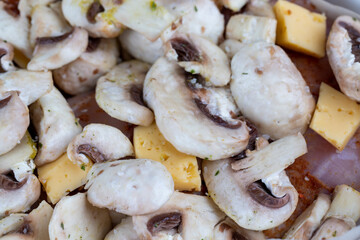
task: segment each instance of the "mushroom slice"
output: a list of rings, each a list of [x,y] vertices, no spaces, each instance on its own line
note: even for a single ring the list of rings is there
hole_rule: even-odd
[[[43,96],[33,104],[30,107],[30,111],[31,119],[38,134],[39,138],[39,146],[38,153],[35,159],[36,166],[40,166],[44,164],[55,160],[65,152],[68,145],[73,138],[74,137],[81,132],[82,128],[76,120],[73,112],[69,106],[66,100],[58,90],[54,87],[51,91]]]
[[[167,61],[165,58],[160,58],[151,68],[146,77],[144,85],[144,99],[154,111],[157,125],[164,136],[175,148],[181,152],[207,159],[214,160],[220,159],[236,155],[247,147],[249,136],[249,130],[244,121],[230,118],[231,114],[236,114],[236,107],[230,95],[226,94],[226,89],[197,87],[202,84],[197,83],[196,75],[189,75],[175,63]]]
[[[266,240],[265,235],[261,232],[254,231],[246,229],[240,227],[233,221],[229,218],[226,217],[226,218],[218,223],[215,228],[214,233],[214,239],[219,240]]]
[[[213,239],[213,232],[215,225],[225,216],[208,197],[182,193],[178,192],[174,192],[169,201],[156,212],[140,216],[133,216],[133,220],[134,228],[140,239],[158,240],[163,239]]]
[[[20,228],[24,221],[27,214],[22,214],[16,213],[18,214],[12,214],[0,220],[0,237],[2,237],[8,233],[9,233],[19,228]]]
[[[222,3],[222,5],[231,10],[234,12],[236,12],[240,11],[240,9],[244,6],[245,6],[248,1],[249,0],[220,0],[220,3]]]
[[[70,160],[75,163],[79,165],[88,164],[89,159],[96,163],[119,159],[123,157],[129,156],[133,156],[134,152],[133,147],[129,139],[118,129],[114,127],[103,124],[89,124],[84,128],[82,133],[74,137],[68,146],[67,150],[67,154]]]
[[[36,202],[40,195],[40,184],[36,176],[32,174],[28,175],[28,177],[20,182],[16,181],[5,175],[0,174],[0,218],[10,214],[11,213],[24,212],[30,209],[31,205]]]
[[[81,54],[79,58],[72,62],[60,68],[53,71],[54,76],[54,80],[57,85],[61,89],[67,93],[74,95],[86,92],[94,88],[99,77],[110,70],[110,69],[116,65],[119,55],[119,50],[115,39],[109,39],[89,38],[87,50]]]
[[[19,10],[19,5],[26,3],[27,0],[22,0],[18,1],[0,1],[0,23],[1,21],[0,30],[1,34],[0,39],[1,39],[13,45],[17,49],[23,53],[27,57],[31,57],[32,53],[32,49],[30,45],[28,37],[29,33],[30,23],[29,25],[29,20],[25,14]]]
[[[360,85],[359,81],[360,67],[360,53],[359,48],[360,40],[359,42],[360,34],[360,23],[355,18],[348,16],[340,16],[335,21],[332,26],[327,42],[326,49],[330,64],[333,70],[334,74],[342,92],[352,99],[360,102]]]
[[[266,17],[275,19],[276,18],[275,15],[273,8],[269,0],[250,0],[246,7],[245,13],[248,14],[258,16]]]
[[[16,92],[12,91],[0,96],[0,138],[2,139],[2,143],[0,145],[0,155],[8,152],[12,149],[18,144],[25,134],[29,125],[30,121],[29,116],[29,111],[27,107],[21,100]]]
[[[12,45],[9,44],[2,41],[0,41],[0,73],[16,70],[12,62],[14,55],[14,50],[12,46]]]
[[[199,74],[206,79],[205,80],[206,85],[211,86],[224,86],[228,84],[230,80],[230,72],[229,61],[225,53],[217,45],[206,39],[193,35],[189,35],[181,34],[183,35],[178,35],[170,39],[165,46],[165,54],[168,60],[174,60],[189,73],[194,74]]]
[[[19,93],[19,96],[25,105],[30,105],[46,93],[50,92],[53,87],[53,83],[52,76],[51,72],[35,72],[24,70],[17,70],[15,71],[11,71],[1,74],[0,75],[0,94],[9,91],[15,91]]]
[[[301,134],[289,136],[276,141],[266,146],[260,150],[254,152],[249,156],[239,161],[230,160],[208,161],[203,162],[203,170],[205,182],[210,196],[221,209],[241,227],[252,230],[265,230],[279,225],[287,220],[296,208],[298,197],[296,190],[290,182],[284,170],[288,166],[293,163],[296,158],[307,152],[306,143]]]
[[[96,101],[100,108],[101,108],[112,117],[127,122],[138,125],[149,126],[153,121],[154,117],[152,111],[145,107],[143,102],[142,95],[143,84],[146,74],[149,69],[149,65],[145,63],[135,60],[125,62],[118,65],[105,75],[98,80],[96,88]]]
[[[87,30],[90,36],[100,38],[98,37],[111,38],[118,36],[123,30],[123,25],[114,20],[113,12],[117,4],[113,5],[112,6],[111,1],[107,1],[103,0],[99,1],[89,0],[91,1],[73,0],[62,0],[62,11],[65,17],[69,23],[73,26],[81,27]],[[121,2],[120,0],[115,2]]]
[[[286,233],[284,236],[285,239],[291,239],[306,240],[310,239],[314,232],[319,226],[323,217],[324,217],[330,206],[331,201],[330,196],[321,193],[315,201],[298,217],[290,229]]]
[[[224,42],[220,44],[220,48],[226,53],[229,59],[233,58],[234,55],[246,44],[240,42],[240,41],[232,39],[228,39],[224,41]]]
[[[170,26],[162,33],[161,38],[163,42],[167,42],[172,36],[180,33],[200,36],[209,40],[216,44],[223,38],[224,26],[224,18],[215,4],[213,0],[180,0],[174,1],[160,0],[167,8],[172,10],[177,16],[181,17]]]
[[[241,112],[256,126],[260,133],[269,135],[273,139],[278,139],[288,135],[295,134],[299,132],[304,133],[307,128],[315,106],[315,102],[309,88],[299,72],[284,51],[278,46],[272,44],[261,42],[252,44],[244,45],[233,58],[231,62],[232,75],[231,90],[235,100]]]
[[[88,34],[86,30],[77,27],[73,29],[73,30],[62,35],[49,37],[37,38],[36,45],[33,56],[27,67],[30,70],[37,71],[57,69],[73,61],[79,57],[86,49],[88,44]]]
[[[71,30],[71,28],[63,17],[62,13],[57,10],[61,8],[61,2],[57,2],[52,4],[47,4],[47,2],[43,3],[39,2],[34,4],[36,6],[32,6],[31,13],[31,18],[30,41],[31,47],[35,47],[36,41],[37,43],[37,38],[42,38],[52,36],[59,36],[65,34]]]
[[[49,232],[50,240],[80,239],[103,240],[107,232],[111,230],[111,220],[107,210],[97,208],[93,206],[87,201],[85,193],[79,193],[75,195],[62,198],[57,204],[54,209],[54,211],[49,224]]]
[[[360,193],[354,189],[349,186],[345,185],[339,185],[335,187],[333,199],[329,209],[325,216],[321,225],[314,235],[310,240],[318,240],[327,239],[340,236],[351,229],[355,226],[360,217]]]
[[[124,240],[137,240],[139,239],[137,234],[134,228],[131,217],[126,217],[128,218],[123,219],[120,224],[119,224],[111,231],[107,234],[104,240],[117,240],[121,239]]]
[[[95,206],[102,208],[107,208],[128,215],[135,215],[146,214],[158,210],[170,197],[174,191],[174,183],[171,175],[161,163],[152,160],[144,159],[135,159],[131,160],[121,160],[110,162],[94,164],[87,176],[89,181],[84,188],[88,190],[88,201]]]
[[[163,43],[159,37],[157,40],[153,41],[148,40],[146,37],[139,33],[130,29],[126,29],[119,37],[122,48],[126,50],[128,53],[137,59],[152,64],[160,57],[164,54],[162,49]]]

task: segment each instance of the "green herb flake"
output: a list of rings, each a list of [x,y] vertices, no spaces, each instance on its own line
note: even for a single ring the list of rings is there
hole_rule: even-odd
[[[60,225],[63,230],[64,230],[64,225],[62,221]]]
[[[248,73],[244,72],[243,71],[242,75],[248,75]]]
[[[154,226],[156,229],[158,227],[158,223],[155,223]]]
[[[157,9],[157,3],[156,5],[155,1],[151,1],[150,4],[150,8],[153,12],[154,11]]]
[[[38,148],[41,149],[43,145],[40,141],[38,144]]]
[[[353,17],[353,19],[352,17],[353,21],[357,21],[357,18]]]
[[[85,171],[85,167],[86,168],[84,164],[82,164],[81,167],[82,170]]]
[[[196,5],[194,7],[194,11],[197,12],[198,12],[198,9]]]
[[[68,238],[70,238],[70,234],[68,234]]]
[[[50,108],[49,110],[48,108],[48,112],[51,112]]]
[[[191,74],[195,74],[195,70],[193,68],[190,72]]]
[[[218,169],[215,174],[216,177],[218,175],[220,171]]]
[[[205,157],[204,160],[209,160],[209,158],[207,157]]]
[[[332,235],[334,237],[336,237],[337,233],[337,231],[334,231]]]

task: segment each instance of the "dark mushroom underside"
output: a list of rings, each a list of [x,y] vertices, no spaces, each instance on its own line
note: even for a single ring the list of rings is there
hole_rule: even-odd
[[[90,5],[90,6],[86,14],[86,17],[89,22],[93,24],[97,23],[95,18],[98,13],[104,12],[105,9],[103,7],[99,2],[95,1]]]
[[[237,232],[231,227],[227,224],[226,223],[222,223],[219,227],[219,231],[222,232],[224,232],[226,230],[231,231],[231,238],[232,236],[231,240],[248,240],[248,238]]]
[[[260,180],[258,181],[253,183],[248,186],[247,190],[253,200],[266,207],[273,208],[280,208],[286,205],[290,200],[290,196],[287,194],[280,198],[274,197],[271,193],[267,188],[265,184],[263,184]]]
[[[105,162],[106,160],[105,156],[95,147],[94,147],[89,144],[83,144],[78,146],[77,151],[78,154],[83,154],[90,158],[93,162],[98,163]]]
[[[184,39],[180,38],[174,38],[170,40],[171,46],[176,52],[178,56],[178,61],[190,61],[199,62],[201,58],[200,59],[200,54],[199,52],[191,43]]]
[[[3,107],[7,107],[6,106],[9,102],[10,101],[12,96],[11,95],[9,96],[4,99],[0,100],[0,109],[5,108]]]
[[[4,70],[1,64],[1,58],[7,54],[8,53],[7,50],[6,50],[2,48],[0,48],[0,73],[2,73],[6,72],[5,68]]]
[[[153,235],[161,231],[171,230],[175,229],[178,233],[181,224],[182,222],[182,217],[181,213],[175,212],[169,212],[171,213],[166,213],[154,216],[148,221],[147,226],[148,231]]]
[[[351,40],[352,48],[352,53],[355,57],[355,62],[360,62],[360,32],[352,26],[349,24],[345,22],[339,22],[338,24],[345,29],[346,29]]]
[[[49,37],[45,37],[37,38],[36,41],[36,45],[49,45],[60,42],[68,38],[72,34],[74,30],[71,30],[71,31],[62,35],[58,36]]]
[[[101,41],[101,38],[95,38],[89,37],[88,41],[88,45],[86,49],[86,52],[94,52],[98,47]]]
[[[11,16],[16,18],[20,16],[20,12],[18,8],[18,5],[20,0],[3,0],[1,1],[5,4],[4,5],[3,9]]]
[[[16,190],[20,188],[26,183],[26,179],[25,179],[20,182],[19,182],[14,179],[13,179],[9,176],[2,174],[0,174],[0,189],[3,189],[8,191],[11,190]]]
[[[144,106],[145,106],[145,103],[143,99],[143,94],[142,87],[138,85],[132,85],[130,89],[130,95],[133,101],[134,101],[138,104]]]

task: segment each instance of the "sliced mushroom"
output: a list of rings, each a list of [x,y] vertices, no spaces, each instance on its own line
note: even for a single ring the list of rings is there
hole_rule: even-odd
[[[287,239],[291,239],[306,240],[310,239],[313,234],[320,224],[322,219],[325,215],[329,208],[331,203],[330,196],[325,194],[320,194],[316,200],[298,217],[290,229],[285,233],[284,238]]]
[[[328,239],[341,236],[355,226],[360,217],[360,193],[354,189],[349,186],[345,185],[338,185],[335,189],[333,199],[329,209],[325,216],[321,225],[314,235],[310,240],[317,240]]]
[[[0,23],[1,21],[0,30],[1,34],[0,39],[1,39],[13,45],[17,49],[23,53],[26,57],[31,57],[32,53],[32,49],[30,45],[28,37],[29,33],[30,24],[28,19],[25,13],[20,11],[19,5],[26,3],[27,0],[21,0],[19,1],[0,1]]]
[[[293,163],[296,158],[307,152],[306,143],[301,134],[286,137],[276,141],[266,146],[262,149],[251,153],[251,155],[239,161],[230,160],[208,161],[203,162],[203,170],[205,182],[210,196],[223,211],[241,227],[253,230],[265,230],[279,225],[288,219],[296,208],[298,197],[297,191],[290,182],[284,170],[288,166]]]
[[[67,154],[70,160],[78,165],[87,164],[90,160],[96,163],[99,163],[107,161],[116,160],[128,156],[133,156],[134,152],[133,147],[129,139],[118,129],[114,127],[103,124],[89,124],[84,128],[82,133],[74,137],[68,146],[67,150]]]
[[[275,19],[275,14],[272,6],[269,0],[250,0],[246,7],[245,13],[248,14],[258,16],[266,17]]]
[[[360,102],[360,85],[359,81],[360,65],[360,53],[359,49],[360,43],[359,39],[360,37],[360,22],[355,18],[348,16],[340,16],[334,22],[327,41],[326,50],[329,60],[329,62],[342,92],[352,99]]]
[[[40,166],[44,164],[55,160],[65,152],[68,145],[73,138],[74,137],[81,132],[82,128],[76,120],[73,112],[69,106],[66,100],[58,90],[54,87],[51,91],[43,96],[33,104],[30,107],[30,113],[32,122],[39,136],[39,146],[38,153],[35,159],[36,166]]]
[[[51,72],[35,72],[24,70],[18,70],[14,71],[10,71],[2,74],[0,74],[0,94],[9,91],[14,91],[18,92],[20,98],[25,105],[30,105],[46,93],[50,92],[53,87],[52,75]]]
[[[163,42],[167,42],[172,36],[180,33],[200,36],[209,40],[216,44],[223,38],[224,26],[224,18],[215,4],[214,1],[208,0],[178,0],[174,1],[160,0],[165,6],[173,12],[173,14],[181,17],[170,26],[162,33],[161,38]]]
[[[121,239],[124,240],[137,240],[139,239],[137,234],[134,228],[131,217],[126,217],[128,218],[123,219],[120,224],[119,224],[111,231],[107,234],[104,240],[117,240]]]
[[[30,70],[37,71],[57,69],[73,61],[79,57],[86,49],[88,44],[88,34],[86,30],[77,27],[73,29],[73,30],[62,35],[37,38],[36,44],[33,56],[27,67]]]
[[[103,240],[105,236],[111,229],[111,220],[107,210],[97,208],[93,206],[87,201],[85,193],[79,193],[75,195],[62,198],[57,204],[54,209],[54,211],[49,224],[49,232],[50,240],[80,239]]]
[[[217,224],[214,231],[214,239],[219,240],[266,240],[265,235],[261,232],[254,231],[245,229],[238,226],[235,222],[230,219],[226,217],[226,218],[218,223]]]
[[[65,20],[61,12],[58,12],[58,9],[61,8],[61,2],[57,2],[52,4],[46,4],[47,2],[43,3],[39,2],[34,6],[32,6],[31,13],[31,17],[30,40],[31,47],[35,47],[38,38],[41,38],[53,36],[60,36],[65,34],[71,31],[71,28]]]
[[[94,88],[99,77],[110,70],[117,62],[119,55],[119,50],[115,39],[98,39],[90,38],[88,42],[88,46],[86,51],[80,55],[80,57],[74,61],[60,68],[53,71],[55,83],[65,92],[73,95],[89,91]]]
[[[130,29],[126,29],[119,37],[122,48],[124,49],[131,55],[137,59],[152,64],[160,57],[163,56],[163,42],[159,37],[157,40],[153,41],[148,40],[146,37],[139,33]]]
[[[31,174],[25,179],[20,182],[16,181],[5,175],[0,174],[0,218],[1,218],[12,213],[25,212],[30,209],[31,205],[36,202],[40,195],[40,183],[35,175]]]
[[[0,155],[8,152],[12,149],[18,144],[25,134],[30,122],[29,115],[29,111],[26,105],[22,102],[17,93],[12,91],[0,96],[0,138],[2,139],[2,143],[0,145]]]
[[[215,225],[225,216],[214,204],[208,197],[182,193],[178,192],[174,192],[169,201],[157,211],[146,215],[138,216],[133,216],[133,220],[134,228],[140,239],[158,240],[163,239],[213,239],[213,232]]]
[[[164,136],[177,150],[192,155],[213,160],[229,157],[237,154],[244,150],[248,143],[249,135],[248,128],[245,122],[237,118],[231,119],[229,117],[236,108],[231,97],[226,94],[226,89],[221,89],[217,92],[216,88],[210,89],[196,86],[202,85],[196,82],[196,75],[187,75],[176,63],[167,61],[165,58],[160,58],[151,68],[146,77],[144,85],[144,99],[154,111],[157,125]]]
[[[230,60],[233,56],[244,46],[244,43],[242,43],[237,40],[231,39],[227,39],[222,43],[220,44],[220,48],[226,53]]]
[[[245,6],[248,1],[249,0],[219,0],[222,5],[231,10],[235,12],[237,12],[244,6]]]
[[[12,46],[12,45],[9,44],[2,41],[0,41],[0,73],[16,70],[12,62],[14,55],[14,50]]]
[[[165,46],[165,54],[168,60],[174,60],[189,73],[194,74],[199,74],[206,79],[205,80],[206,85],[211,86],[224,86],[228,84],[230,80],[230,72],[229,61],[225,53],[216,45],[207,39],[192,35],[184,35],[178,35],[170,39]]]
[[[0,220],[0,238],[9,233],[12,232],[17,229],[20,228],[24,221],[27,214],[23,214],[17,213],[16,214],[12,214]]]
[[[62,11],[65,17],[69,23],[73,26],[81,27],[87,30],[90,36],[95,37],[99,37],[110,38],[118,36],[122,32],[123,28],[122,24],[114,20],[113,9],[116,8],[117,4],[123,1],[114,1],[114,5],[109,1],[103,1],[105,0],[97,1],[87,1],[75,0],[77,1],[69,0],[62,0]]]
[[[315,105],[314,99],[306,83],[299,72],[284,51],[278,46],[272,44],[261,42],[252,44],[244,45],[233,58],[231,64],[232,73],[231,90],[235,100],[241,112],[256,126],[260,133],[269,135],[273,139],[278,139],[282,137],[300,132],[304,133],[307,128],[313,112]]]
[[[143,84],[146,74],[149,69],[149,65],[145,63],[135,60],[125,62],[118,65],[105,75],[98,80],[96,88],[96,101],[100,108],[101,108],[112,117],[127,122],[138,125],[149,126],[153,121],[154,117],[152,111],[147,108],[143,103],[142,94]]]
[[[84,188],[88,189],[87,195],[89,202],[95,206],[102,208],[107,208],[128,215],[135,215],[146,214],[158,210],[170,197],[174,191],[174,183],[171,175],[161,163],[152,160],[144,159],[135,159],[131,160],[121,160],[110,162],[94,164],[87,176],[89,181]]]

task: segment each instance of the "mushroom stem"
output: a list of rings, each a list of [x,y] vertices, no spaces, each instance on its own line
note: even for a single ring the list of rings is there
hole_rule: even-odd
[[[279,172],[283,170],[294,162],[296,158],[306,153],[307,151],[306,143],[304,138],[299,132],[297,135],[293,135],[285,137],[270,144],[259,151],[255,152],[248,157],[240,161],[233,162],[231,165],[232,169],[236,171],[241,171],[241,177],[252,183],[260,179],[268,177],[275,172]]]

